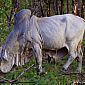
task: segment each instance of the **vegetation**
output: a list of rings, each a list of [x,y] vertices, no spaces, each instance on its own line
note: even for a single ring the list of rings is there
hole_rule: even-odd
[[[28,71],[24,73],[24,75],[20,77],[20,79],[16,82],[16,84],[13,85],[23,85],[21,84],[26,85],[70,85],[75,81],[79,79],[80,79],[81,81],[81,78],[84,83],[85,81],[82,77],[80,78],[79,78],[80,76],[74,74],[66,75],[62,75],[60,72],[60,70],[62,66],[67,58],[65,57],[66,58],[62,58],[64,59],[57,62],[55,63],[57,64],[49,63],[49,64],[45,61],[43,62],[43,66],[46,72],[46,74],[42,75],[41,76],[37,75],[36,71],[34,67],[29,70]],[[13,69],[13,70],[3,76],[6,78],[9,79],[15,79],[23,70],[31,65],[33,64],[31,63],[35,63],[35,60],[33,59],[31,60],[30,61],[30,62],[25,65],[24,65],[21,67],[17,67]],[[73,63],[71,66],[70,71],[75,71],[76,68],[75,68],[77,64],[78,63],[74,62]],[[9,83],[6,83],[6,85],[9,85]],[[4,85],[5,84],[0,84],[0,85]],[[21,83],[17,83],[18,82],[22,82]]]
[[[85,0],[0,0],[0,47],[5,41],[7,36],[12,29],[13,27],[14,14],[20,10],[25,8],[29,9],[27,8],[31,9],[33,14],[39,16],[39,17],[44,16],[49,16],[57,14],[70,13],[78,14],[79,16],[84,17],[85,15],[84,10],[85,12],[84,8],[85,4]],[[43,61],[43,65],[45,69],[45,70],[47,73],[41,76],[37,75],[35,68],[33,68],[26,72],[18,81],[19,82],[29,82],[27,83],[13,84],[16,85],[70,85],[74,82],[72,81],[78,80],[78,76],[73,74],[74,75],[62,75],[60,72],[60,70],[62,66],[66,60],[68,58],[64,57],[66,58],[62,58],[64,59],[57,62],[54,64],[48,64],[47,61],[43,60],[44,62]],[[33,59],[25,65],[21,67],[17,67],[13,68],[13,70],[6,74],[4,74],[4,77],[8,79],[15,79],[24,69],[28,67],[33,63],[35,63],[35,60]],[[81,11],[77,9],[75,9],[76,13],[74,13],[74,5],[77,6],[76,3],[78,4],[78,1],[82,1],[79,3],[82,3],[80,7]],[[76,68],[75,68],[77,64],[78,63],[74,62],[73,63],[69,69],[71,69],[71,71],[75,71]],[[1,85],[9,85],[9,83],[5,83],[7,84],[0,84]],[[83,66],[83,70],[82,70],[84,73],[85,66]],[[84,80],[82,76],[82,81],[85,82],[85,77]],[[85,40],[84,38],[83,44],[85,45]],[[84,58],[83,62],[85,60]]]
[[[85,14],[83,13],[85,12],[84,8],[85,4],[85,0],[0,0],[0,45],[2,45],[2,44],[5,40],[11,29],[12,29],[13,25],[14,14],[20,10],[23,9],[28,8],[26,9],[31,9],[32,13],[33,14],[40,17],[43,16],[49,16],[57,14],[70,13],[78,14],[79,16],[84,17]],[[76,7],[77,9],[74,8]],[[78,5],[79,3],[79,7]]]

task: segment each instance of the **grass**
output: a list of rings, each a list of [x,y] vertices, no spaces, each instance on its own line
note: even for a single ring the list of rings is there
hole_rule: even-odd
[[[21,78],[17,81],[20,82],[25,82],[23,83],[17,83],[12,85],[72,85],[73,81],[78,80],[78,76],[76,75],[62,75],[60,72],[60,70],[65,62],[67,58],[63,58],[65,59],[59,61],[54,64],[50,63],[48,64],[45,60],[43,63],[43,67],[45,68],[46,74],[40,75],[42,76],[37,75],[37,73],[35,69],[36,68],[32,68],[26,72],[25,72],[23,76],[21,76]],[[31,60],[30,61],[30,62],[26,64],[21,67],[19,66],[20,67],[15,67],[13,70],[3,76],[6,78],[9,79],[15,79],[24,69],[28,67],[34,63],[35,63],[35,60],[33,59]],[[75,71],[77,63],[76,62],[75,60],[70,67],[69,69],[71,69],[71,71]],[[9,83],[4,83],[6,84],[0,84],[1,85],[9,85]],[[85,82],[85,79],[83,79],[83,82]],[[84,72],[84,69],[83,70]]]

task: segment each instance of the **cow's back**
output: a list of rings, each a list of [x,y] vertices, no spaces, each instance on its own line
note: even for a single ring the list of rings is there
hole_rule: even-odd
[[[63,16],[58,15],[58,16],[47,17],[39,19],[38,23],[39,25],[40,31],[44,44],[45,47],[48,48],[53,48],[54,49],[63,47],[63,43],[64,44],[66,40],[65,39],[65,35],[66,21],[66,17],[62,15]]]
[[[63,15],[57,15],[55,16],[42,18],[38,20],[39,27],[40,29],[40,33],[42,37],[44,44],[46,48],[56,48],[54,49],[58,48],[58,49],[62,47],[68,43],[70,41],[71,41],[76,38],[77,40],[78,38],[77,42],[78,41],[84,37],[82,37],[83,35],[85,26],[84,28],[84,26],[85,24],[82,18],[79,17],[71,14],[67,14]]]

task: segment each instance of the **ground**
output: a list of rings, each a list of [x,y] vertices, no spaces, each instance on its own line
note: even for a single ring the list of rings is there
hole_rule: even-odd
[[[25,74],[21,76],[17,82],[14,83],[17,83],[12,85],[16,85],[73,85],[71,84],[75,81],[81,80],[82,77],[82,82],[85,82],[85,74],[81,75],[83,76],[78,76],[78,74],[63,75],[61,74],[60,70],[62,67],[67,58],[68,57],[64,57],[63,59],[55,63],[56,64],[51,63],[47,63],[47,61],[45,60],[43,60],[43,66],[46,72],[46,74],[40,75],[42,76],[37,75],[37,73],[34,66],[33,68],[32,68],[24,73]],[[12,69],[13,70],[8,73],[3,75],[6,79],[15,79],[23,70],[27,68],[33,64],[35,64],[35,61],[33,57],[30,61],[31,62],[29,62],[21,67],[16,67]],[[75,72],[76,67],[77,65],[77,61],[74,61],[70,67],[69,70],[69,72]],[[0,85],[9,85],[9,83],[5,83],[5,84],[0,83]],[[82,72],[84,72],[85,66],[83,66]]]

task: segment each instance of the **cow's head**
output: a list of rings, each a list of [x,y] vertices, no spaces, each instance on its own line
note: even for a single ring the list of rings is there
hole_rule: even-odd
[[[1,47],[0,48],[0,71],[4,73],[5,73],[9,72],[12,68],[14,64],[13,60],[14,62],[14,60],[13,56],[9,55],[10,53],[7,51],[8,50]]]
[[[20,11],[15,15],[14,20],[14,27],[12,31],[12,33],[11,31],[7,38],[4,46],[3,45],[0,51],[0,60],[8,60],[9,55],[10,57],[10,52],[9,51],[11,48],[12,46],[13,48],[14,44],[18,41],[18,37],[20,40],[20,36],[21,38],[25,32],[26,32],[28,27],[31,14],[31,11],[27,9],[24,9]],[[9,47],[9,50],[8,49]]]

